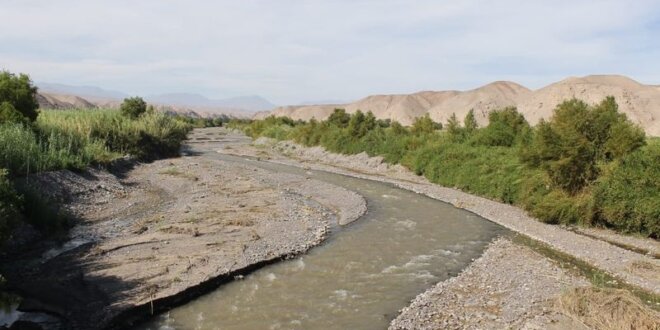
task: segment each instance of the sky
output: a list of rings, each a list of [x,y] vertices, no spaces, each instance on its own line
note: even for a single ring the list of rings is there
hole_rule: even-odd
[[[422,90],[471,89],[496,80],[512,80],[534,89],[567,77],[594,74],[623,74],[644,83],[660,84],[660,1],[594,1],[582,0],[528,1],[498,0],[426,1],[372,0],[298,1],[290,0],[244,1],[113,0],[109,1],[70,0],[46,1],[20,0],[0,0],[0,69],[29,74],[34,81],[95,86],[140,95],[176,92],[198,93],[214,98],[260,95],[277,104],[293,104],[318,100],[354,100],[371,94],[408,93]]]

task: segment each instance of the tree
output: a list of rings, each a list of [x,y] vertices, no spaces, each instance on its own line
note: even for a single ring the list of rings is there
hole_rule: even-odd
[[[131,97],[129,98],[125,98],[120,106],[120,110],[123,115],[134,119],[139,117],[147,111],[147,105],[145,101],[140,97]]]
[[[351,118],[351,116],[347,114],[345,110],[343,109],[335,109],[333,112],[326,121],[329,124],[342,128],[346,128]]]
[[[7,123],[22,123],[27,121],[28,119],[21,114],[20,112],[15,109],[11,103],[7,102],[2,102],[0,105],[0,124]]]
[[[542,121],[538,124],[532,141],[521,150],[521,159],[529,165],[539,167],[545,170],[554,184],[571,194],[575,194],[598,177],[600,170],[599,164],[608,162],[626,155],[645,144],[645,136],[643,131],[628,120],[625,114],[618,112],[618,107],[613,97],[608,97],[598,105],[590,106],[583,102],[576,99],[566,101],[558,105],[552,118],[548,121]]]
[[[363,128],[365,120],[365,115],[359,110],[354,113],[350,118],[348,125],[348,132],[350,136],[356,138],[360,138],[366,134]]]
[[[452,113],[452,114],[448,120],[447,125],[447,130],[450,136],[458,136],[462,134],[462,130],[455,114],[456,113]]]
[[[396,135],[403,135],[407,133],[406,128],[397,121],[393,121],[390,126],[391,132]]]
[[[489,113],[489,124],[484,128],[479,130],[472,140],[473,143],[491,146],[503,146],[510,147],[523,141],[525,136],[530,133],[530,127],[523,115],[519,113],[515,107],[508,107],[503,109],[493,111]]]
[[[431,116],[427,113],[423,116],[417,117],[413,123],[411,130],[412,133],[418,135],[429,134],[434,132],[437,126],[437,124],[429,117]]]
[[[474,132],[477,129],[478,125],[475,118],[473,109],[471,109],[466,115],[464,119],[464,130],[466,134],[470,134]]]
[[[13,108],[30,121],[36,120],[38,113],[38,103],[36,99],[37,88],[33,86],[33,85],[28,75],[20,74],[17,76],[7,71],[0,71],[0,103],[9,103]]]

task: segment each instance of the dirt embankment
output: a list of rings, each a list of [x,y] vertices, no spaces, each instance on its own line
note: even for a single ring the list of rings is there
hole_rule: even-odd
[[[560,329],[617,328],[621,326],[635,324],[638,328],[653,329],[660,326],[660,317],[657,312],[639,304],[628,292],[591,293],[594,289],[582,274],[572,271],[573,266],[559,263],[534,251],[529,247],[502,239],[492,244],[484,255],[457,277],[441,283],[416,298],[392,323],[391,329],[452,329],[473,328]],[[252,148],[229,146],[217,152],[255,156],[271,161],[386,182],[447,202],[468,210],[531,238],[554,251],[558,251],[586,264],[604,271],[618,280],[656,294],[660,291],[660,262],[655,256],[659,243],[654,240],[630,237],[603,230],[575,230],[544,224],[528,216],[518,208],[436,185],[398,165],[391,166],[382,162],[381,157],[370,157],[365,154],[349,156],[329,153],[319,147],[308,148],[289,142],[280,142],[262,138],[254,141]],[[565,300],[577,302],[592,298],[600,294],[612,301],[590,310],[578,304],[568,308],[569,302],[558,303]],[[631,315],[628,323],[617,323],[616,319],[624,319]]]
[[[139,165],[119,177],[103,171],[90,171],[80,174],[64,171],[44,174],[30,178],[30,183],[59,201],[80,220],[65,242],[42,254],[19,255],[3,262],[2,271],[12,288],[25,297],[19,309],[26,311],[44,311],[63,317],[67,329],[82,329],[120,326],[191,298],[256,267],[301,253],[318,244],[324,239],[330,227],[353,221],[366,211],[366,202],[362,197],[345,189],[299,176],[272,172],[250,166],[222,161],[204,156],[204,146],[197,145],[191,156]]]

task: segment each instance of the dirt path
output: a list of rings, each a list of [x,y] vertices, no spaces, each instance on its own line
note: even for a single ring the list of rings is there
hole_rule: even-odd
[[[253,268],[303,252],[321,242],[330,227],[353,221],[366,211],[366,202],[361,196],[340,187],[294,175],[271,172],[251,166],[220,161],[208,156],[203,151],[219,148],[218,142],[211,141],[192,145],[189,156],[136,166],[120,178],[103,171],[91,171],[81,174],[64,171],[44,174],[31,179],[31,184],[60,200],[81,222],[71,230],[69,240],[63,245],[27,262],[24,255],[7,264],[3,273],[25,298],[20,309],[50,312],[66,319],[66,328],[77,329],[100,328],[123,325],[200,294],[218,284]],[[195,132],[191,138],[200,142],[206,140]]]

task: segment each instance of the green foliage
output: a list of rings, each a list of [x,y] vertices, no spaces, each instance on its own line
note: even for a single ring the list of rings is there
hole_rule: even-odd
[[[14,108],[12,104],[8,102],[2,102],[0,105],[0,124],[7,123],[28,123],[27,118],[23,116],[19,111]]]
[[[20,214],[20,209],[22,201],[20,197],[14,189],[12,184],[7,178],[7,171],[4,169],[0,169],[0,243],[6,239],[11,229],[15,224]]]
[[[460,124],[454,112],[452,114],[448,120],[447,125],[447,130],[448,134],[453,135],[459,135],[461,130]]]
[[[46,134],[42,136],[37,135],[32,129],[22,124],[7,123],[0,125],[0,166],[9,170],[12,175],[24,175],[37,172],[67,168],[81,168],[93,161],[96,153],[102,154],[106,151],[101,143],[81,144],[74,138],[59,134]]]
[[[575,99],[563,102],[556,109],[554,115],[550,121],[541,121],[537,127],[535,136],[530,144],[523,148],[522,155],[523,160],[530,165],[546,170],[554,185],[571,194],[576,194],[582,189],[596,179],[599,174],[599,163],[610,161],[633,151],[644,144],[644,133],[638,128],[628,121],[625,115],[617,112],[617,105],[612,97],[608,97],[598,105],[592,107],[581,101]]]
[[[622,231],[642,233],[656,238],[660,238],[660,141],[656,140],[644,147],[631,153],[612,163],[598,180],[595,185],[595,194],[600,214],[599,220],[605,225]]]
[[[489,117],[489,124],[484,128],[477,131],[471,139],[471,143],[475,144],[491,146],[500,146],[509,147],[520,144],[528,138],[531,133],[530,126],[523,116],[519,113],[515,107],[508,107],[503,109],[490,112]]]
[[[188,124],[195,128],[216,127],[221,127],[230,121],[230,117],[226,115],[222,115],[211,117],[194,117],[178,114],[170,115],[177,120]],[[152,115],[156,113],[152,105],[148,105],[146,115]]]
[[[366,115],[359,110],[351,116],[347,127],[349,136],[355,139],[359,139],[365,136],[369,131],[377,127],[375,116],[370,111]]]
[[[253,121],[247,126],[245,130],[246,134],[254,138],[261,136],[265,136],[264,131],[268,130],[267,132],[269,133],[268,137],[275,137],[275,135],[279,134],[283,131],[288,131],[297,124],[291,119],[287,117],[280,117],[270,116],[262,120],[257,121]],[[277,129],[273,129],[274,126],[281,126]]]
[[[30,121],[35,121],[39,113],[37,112],[38,104],[36,98],[37,88],[33,86],[32,82],[28,76],[24,74],[19,74],[18,76],[7,71],[0,71],[0,104],[7,102],[17,111]]]
[[[437,130],[442,129],[442,123],[436,123],[431,119],[428,113],[423,116],[416,118],[411,128],[411,132],[414,134],[419,135],[429,134],[433,133]]]
[[[554,117],[549,121],[543,121],[535,128],[531,128],[523,116],[512,107],[490,112],[488,126],[481,128],[477,127],[473,112],[467,114],[462,128],[454,113],[450,118],[444,132],[437,132],[438,128],[428,116],[418,118],[409,130],[395,121],[384,127],[369,113],[356,112],[352,116],[338,108],[327,121],[302,123],[274,117],[252,122],[246,130],[254,137],[269,136],[278,139],[292,139],[307,146],[322,146],[332,152],[351,154],[363,152],[373,156],[382,156],[387,163],[402,164],[419,175],[424,175],[430,181],[522,207],[544,222],[559,224],[604,225],[621,231],[640,233],[656,238],[660,232],[660,139],[645,146],[645,134],[618,112],[616,104],[611,97],[592,107],[580,101],[570,100],[558,105]]]
[[[478,127],[475,116],[474,115],[474,111],[472,108],[466,115],[464,119],[464,126],[463,126],[466,133],[466,134],[470,134],[474,132]]]
[[[38,129],[43,136],[64,136],[75,142],[78,150],[85,150],[79,146],[93,145],[99,143],[112,153],[129,154],[143,160],[149,160],[158,158],[178,155],[181,144],[191,129],[191,125],[163,113],[144,114],[137,119],[131,119],[114,110],[73,110],[69,111],[44,111],[37,122]],[[99,157],[94,159],[102,163],[108,160],[103,158],[103,153],[99,153]]]
[[[125,154],[130,154],[138,158],[147,160],[159,157],[177,155],[181,144],[191,127],[187,124],[160,113],[145,115],[136,120],[128,119],[115,110],[64,110],[42,111],[33,128],[20,124],[7,123],[0,125],[0,167],[9,169],[12,174],[17,176],[44,171],[62,169],[81,169],[93,163],[104,164]]]
[[[140,97],[131,97],[129,98],[125,98],[120,106],[120,110],[122,114],[127,117],[135,119],[147,112],[147,105],[145,101]]]
[[[345,128],[347,127],[351,117],[352,116],[348,115],[344,109],[335,109],[333,112],[326,121],[330,125],[337,126],[335,127]]]

